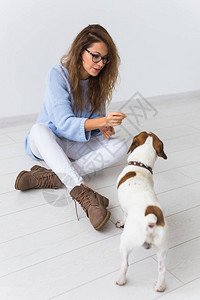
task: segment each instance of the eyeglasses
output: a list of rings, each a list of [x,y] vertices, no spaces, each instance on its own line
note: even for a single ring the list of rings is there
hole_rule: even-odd
[[[94,54],[87,49],[85,49],[92,57],[92,61],[95,63],[97,63],[101,61],[102,59],[103,64],[108,64],[110,62],[108,57],[106,56],[104,56],[104,57],[98,54]]]

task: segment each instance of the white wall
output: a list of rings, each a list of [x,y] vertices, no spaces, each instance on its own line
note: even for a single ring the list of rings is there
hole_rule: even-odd
[[[200,4],[198,0],[119,0],[115,1],[103,0],[99,1],[83,0],[0,0],[0,99],[1,103],[0,118],[37,113],[40,109],[43,98],[46,74],[50,67],[54,65],[68,49],[76,35],[88,24],[99,23],[107,29],[116,43],[121,57],[121,65],[120,69],[121,81],[113,97],[113,101],[127,100],[134,92],[138,91],[145,97],[196,90],[200,89],[199,73],[200,67]]]

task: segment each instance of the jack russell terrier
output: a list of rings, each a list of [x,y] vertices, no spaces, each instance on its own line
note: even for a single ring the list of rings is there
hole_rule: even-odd
[[[119,277],[116,284],[123,285],[126,283],[126,275],[128,267],[128,257],[133,248],[142,246],[148,250],[152,245],[157,249],[158,269],[158,279],[154,286],[155,291],[162,292],[165,290],[165,274],[166,272],[165,263],[168,247],[168,231],[166,221],[163,215],[162,209],[157,200],[153,187],[152,169],[156,160],[157,156],[167,159],[167,157],[163,149],[163,144],[155,134],[143,132],[134,137],[133,141],[128,151],[131,153],[128,157],[128,166],[125,167],[119,176],[117,181],[118,197],[120,205],[124,213],[124,222],[119,221],[115,224],[119,228],[124,228],[121,238],[120,250],[122,258],[122,263]]]

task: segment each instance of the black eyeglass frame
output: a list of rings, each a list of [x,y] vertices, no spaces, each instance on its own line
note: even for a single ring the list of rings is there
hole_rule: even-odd
[[[109,63],[110,61],[108,57],[102,56],[99,54],[94,54],[91,52],[86,48],[85,49],[92,57],[92,61],[95,63],[97,63],[101,61],[101,59],[104,65],[105,65]],[[94,57],[96,56],[99,56],[101,58],[97,61],[94,61]],[[106,62],[104,62],[105,60],[106,58]]]

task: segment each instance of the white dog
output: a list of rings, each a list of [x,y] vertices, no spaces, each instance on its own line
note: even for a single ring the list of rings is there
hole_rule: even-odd
[[[157,200],[157,198],[153,189],[152,169],[158,155],[159,156],[168,159],[163,149],[163,144],[155,134],[146,132],[142,132],[135,137],[127,153],[131,152],[127,160],[128,164],[119,175],[117,185],[119,202],[124,214],[124,222],[118,221],[116,224],[117,228],[124,227],[122,235],[120,248],[122,257],[122,263],[119,277],[116,284],[123,285],[126,283],[126,274],[128,267],[128,256],[132,249],[143,245],[148,250],[152,245],[157,249],[158,267],[158,279],[154,286],[154,289],[159,292],[163,292],[165,289],[165,275],[166,271],[165,266],[165,261],[168,248],[168,233],[166,221],[163,215],[161,207]]]

